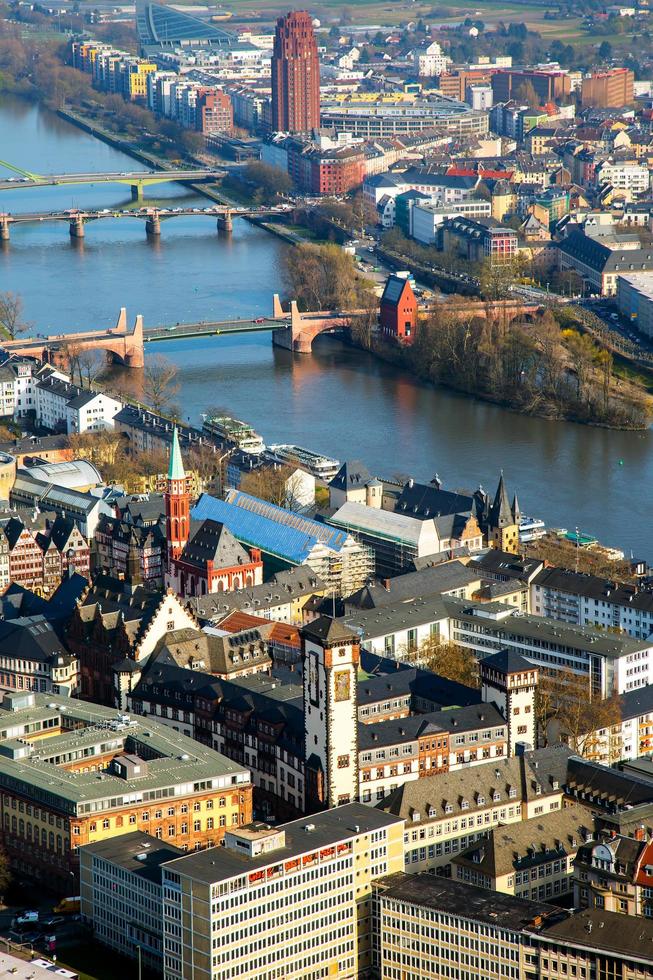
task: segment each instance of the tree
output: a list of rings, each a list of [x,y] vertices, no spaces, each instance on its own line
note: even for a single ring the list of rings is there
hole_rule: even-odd
[[[539,721],[544,730],[553,729],[561,739],[569,745],[573,752],[589,759],[613,762],[619,757],[620,742],[621,702],[619,695],[615,694],[603,699],[592,695],[588,678],[566,669],[541,675],[538,698]]]
[[[29,325],[23,318],[23,303],[22,299],[18,294],[8,291],[0,293],[0,331],[4,333],[6,339],[14,340],[18,336],[28,331]]]
[[[332,245],[319,246],[309,244],[298,246],[287,251],[284,258],[284,278],[289,297],[297,300],[300,310],[335,310],[360,308],[368,305],[372,284],[359,276],[352,257],[338,246]]]
[[[11,881],[12,876],[10,866],[8,855],[2,846],[0,844],[0,902],[3,902],[5,896]]]
[[[79,374],[80,386],[86,382],[87,387],[91,388],[96,379],[102,374],[106,367],[106,358],[101,351],[94,349],[81,350],[76,360]]]
[[[293,186],[290,176],[283,170],[259,160],[250,160],[244,167],[244,179],[256,187],[255,196],[258,203],[273,204],[280,194],[289,194]]]
[[[287,509],[294,509],[300,506],[298,498],[302,488],[302,475],[293,467],[289,465],[271,466],[260,467],[244,475],[241,480],[240,489],[244,492]]]
[[[509,261],[503,262],[494,262],[489,258],[482,263],[480,277],[480,289],[482,296],[486,299],[495,301],[509,296],[510,288],[514,283],[516,276],[515,264]]]
[[[515,93],[514,98],[517,103],[525,104],[532,108],[538,107],[541,103],[541,101],[531,81],[525,81],[519,85]]]
[[[143,379],[143,393],[144,399],[155,414],[160,414],[171,405],[172,400],[179,391],[179,386],[175,381],[177,374],[177,367],[161,355],[155,355],[147,360],[144,370]]]
[[[564,342],[569,352],[576,375],[577,385],[577,396],[579,401],[589,397],[589,382],[593,365],[600,350],[588,335],[572,329],[563,330]]]
[[[442,642],[439,637],[433,636],[422,642],[416,651],[406,653],[407,658],[414,660],[435,673],[450,680],[475,688],[479,686],[478,660],[473,652],[453,642],[446,641]]]
[[[598,54],[599,58],[603,61],[608,61],[612,60],[613,51],[612,46],[609,41],[603,41],[600,45],[598,50]]]

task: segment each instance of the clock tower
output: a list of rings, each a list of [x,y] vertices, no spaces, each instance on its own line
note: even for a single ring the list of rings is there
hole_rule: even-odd
[[[304,700],[306,780],[305,788],[306,806],[309,811],[331,808],[358,800],[358,756],[357,675],[360,658],[360,646],[357,634],[334,619],[323,616],[300,629],[302,645]]]

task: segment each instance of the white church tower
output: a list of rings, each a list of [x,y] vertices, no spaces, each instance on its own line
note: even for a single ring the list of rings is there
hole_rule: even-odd
[[[537,748],[537,728],[535,716],[535,698],[539,675],[538,668],[515,651],[503,650],[493,655],[486,657],[479,662],[482,696],[483,702],[495,702],[506,720],[508,731],[508,754],[512,756],[517,754],[517,748],[532,749]]]
[[[357,634],[335,620],[323,615],[301,629],[303,669],[306,771],[305,776],[306,809],[312,811],[334,807],[358,800],[357,675],[360,658],[360,646]]]

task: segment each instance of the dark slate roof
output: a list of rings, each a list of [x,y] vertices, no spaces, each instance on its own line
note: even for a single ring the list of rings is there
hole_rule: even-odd
[[[396,275],[390,275],[387,280],[385,286],[381,299],[381,304],[389,304],[396,306],[399,304],[406,289],[411,289],[407,279]]]
[[[421,714],[402,719],[385,721],[368,724],[358,724],[359,750],[362,750],[411,741],[425,734],[431,733],[454,732],[459,733],[484,728],[505,728],[506,722],[494,703],[482,703]]]
[[[246,564],[251,561],[250,556],[225,525],[210,518],[203,521],[191,521],[191,536],[182,553],[180,560],[187,564],[204,568],[209,561],[213,563],[215,568],[224,568]]]
[[[472,514],[473,500],[471,496],[443,490],[431,485],[417,484],[410,480],[403,488],[395,509],[399,513],[404,513],[418,518],[431,519],[437,516],[453,514]]]
[[[475,556],[470,563],[470,568],[478,568],[481,573],[491,574],[507,578],[515,578],[525,582],[539,570],[543,564],[540,559],[530,558],[509,553],[496,549],[489,549],[486,553],[480,556]]]
[[[347,608],[369,609],[381,607],[400,601],[440,594],[464,588],[482,577],[480,573],[458,561],[445,562],[378,582],[370,582],[346,600]]]
[[[506,649],[484,658],[480,662],[483,666],[492,668],[507,673],[521,673],[525,671],[533,671],[534,665],[516,651],[512,649]]]
[[[358,460],[344,461],[340,468],[329,484],[330,487],[345,491],[365,486],[372,478],[366,466]]]
[[[480,703],[481,699],[480,691],[450,680],[430,671],[417,668],[405,668],[397,670],[390,674],[371,675],[359,681],[357,688],[357,702],[359,706],[376,703],[392,698],[403,697],[409,694],[421,704],[430,703],[432,711],[448,708]]]
[[[13,549],[17,543],[24,528],[23,522],[16,518],[12,518],[3,525],[3,527],[5,534],[9,543],[10,549]]]
[[[544,588],[571,593],[617,605],[626,605],[633,608],[649,612],[653,612],[653,590],[640,588],[634,585],[619,583],[586,573],[556,567],[542,569],[533,580],[533,584]]]
[[[332,644],[336,644],[340,642],[349,643],[355,642],[358,638],[357,633],[338,620],[327,616],[320,616],[317,619],[301,628],[300,632],[303,637]]]
[[[624,772],[588,761],[577,756],[570,756],[567,766],[567,788],[570,793],[578,792],[579,799],[599,805],[603,804],[609,810],[621,809],[643,803],[653,802],[653,783]]]
[[[41,615],[25,616],[6,621],[0,621],[0,649],[4,656],[30,661],[43,662],[49,662],[53,656],[67,654],[53,628],[51,624]]]
[[[653,268],[653,247],[630,249],[609,248],[599,240],[585,235],[580,231],[574,231],[557,246],[564,254],[583,262],[598,273],[639,271]]]
[[[70,538],[77,526],[75,521],[69,518],[59,515],[53,523],[50,534],[50,539],[60,553],[63,553],[69,542]]]
[[[649,684],[639,688],[626,692],[620,696],[620,707],[622,720],[632,719],[653,712],[653,684]]]

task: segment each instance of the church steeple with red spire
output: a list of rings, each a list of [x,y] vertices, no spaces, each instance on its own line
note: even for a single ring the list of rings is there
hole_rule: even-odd
[[[177,428],[174,427],[171,447],[166,491],[164,495],[165,500],[168,571],[171,571],[171,562],[179,559],[188,540],[190,525],[190,495],[187,490],[185,473],[181,455]]]

